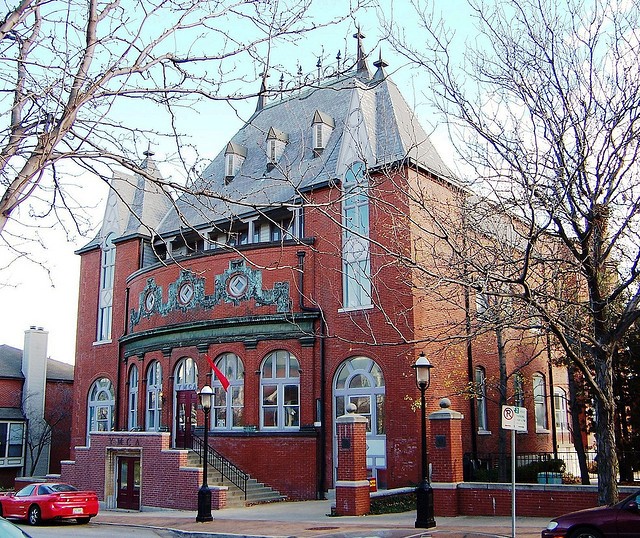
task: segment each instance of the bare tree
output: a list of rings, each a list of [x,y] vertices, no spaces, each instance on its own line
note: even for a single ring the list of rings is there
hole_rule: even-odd
[[[286,68],[277,64],[275,51],[279,42],[297,43],[306,32],[336,23],[352,15],[359,6],[357,0],[335,17],[322,13],[310,14],[311,0],[281,0],[265,2],[256,0],[198,0],[131,3],[127,1],[96,2],[24,0],[9,8],[0,27],[0,111],[3,119],[0,131],[0,239],[19,255],[29,253],[21,241],[30,238],[29,217],[53,216],[54,222],[66,216],[75,227],[85,228],[83,207],[64,186],[75,179],[71,170],[92,172],[107,180],[112,176],[112,165],[147,175],[137,164],[141,151],[151,142],[172,141],[177,164],[182,164],[187,186],[198,170],[195,150],[184,133],[196,114],[204,112],[196,106],[204,100],[233,104],[259,92],[259,82],[270,67]],[[158,186],[170,197],[176,189],[185,191],[185,182],[167,179]],[[70,162],[77,166],[64,168]]]
[[[523,225],[514,228],[519,246],[509,252],[494,249],[495,263],[484,267],[483,258],[466,256],[451,240],[452,248],[463,255],[471,271],[460,283],[479,288],[479,274],[501,292],[527,306],[553,336],[568,359],[580,371],[595,400],[599,501],[602,505],[617,500],[618,462],[615,447],[612,361],[627,332],[640,315],[639,269],[640,243],[638,220],[640,180],[637,160],[640,147],[640,74],[638,67],[640,13],[633,5],[622,3],[577,2],[573,0],[505,0],[494,3],[470,2],[480,35],[467,43],[463,60],[457,62],[452,52],[455,36],[425,10],[418,9],[427,39],[426,45],[406,41],[398,27],[390,28],[396,48],[432,79],[428,97],[448,121],[461,158],[476,181],[475,190],[504,213],[513,215]],[[612,304],[625,298],[623,308],[613,309]],[[562,294],[551,283],[564,282]]]

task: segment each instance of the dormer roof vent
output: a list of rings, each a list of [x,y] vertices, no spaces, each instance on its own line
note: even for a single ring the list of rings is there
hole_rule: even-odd
[[[288,135],[285,133],[273,127],[270,127],[266,140],[267,144],[267,170],[272,170],[284,151],[286,145],[288,141]]]
[[[330,136],[335,126],[333,118],[318,110],[316,110],[313,117],[312,124],[312,130],[313,148],[314,158],[320,155],[326,146]]]

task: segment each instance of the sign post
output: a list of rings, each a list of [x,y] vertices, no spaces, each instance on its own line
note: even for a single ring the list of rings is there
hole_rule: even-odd
[[[527,432],[527,426],[526,408],[513,406],[502,406],[502,428],[507,429],[512,431],[511,440],[512,466],[511,464],[512,486],[512,538],[516,538],[516,515],[515,496],[516,492],[515,488],[516,466],[516,456],[515,435],[516,431]]]

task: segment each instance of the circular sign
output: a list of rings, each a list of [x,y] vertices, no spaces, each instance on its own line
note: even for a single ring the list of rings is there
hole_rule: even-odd
[[[189,303],[193,297],[194,293],[194,289],[191,282],[186,282],[180,286],[178,293],[178,299],[180,303],[184,305]]]
[[[227,284],[227,290],[230,296],[238,298],[244,295],[247,290],[248,286],[248,280],[245,274],[237,273],[228,278]]]
[[[148,312],[154,311],[153,310],[155,303],[155,295],[153,291],[150,291],[146,294],[145,299],[145,307]]]

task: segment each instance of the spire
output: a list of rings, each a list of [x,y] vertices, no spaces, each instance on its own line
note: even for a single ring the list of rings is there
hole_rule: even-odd
[[[263,74],[261,86],[258,96],[258,100],[255,112],[259,112],[264,108],[266,96],[267,89],[266,80],[268,76],[266,69]]]
[[[385,69],[389,64],[383,59],[381,53],[381,49],[379,52],[379,58],[373,65],[378,69],[374,75],[373,80],[376,81],[380,81],[385,79],[387,75]]]
[[[359,26],[358,25],[356,33],[352,36],[357,39],[357,72],[366,72],[368,75],[369,73],[368,67],[366,63],[366,56],[363,48],[362,41],[365,37],[365,35],[361,33]]]

